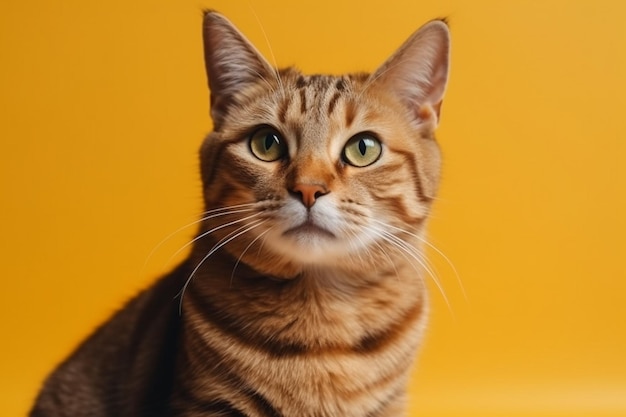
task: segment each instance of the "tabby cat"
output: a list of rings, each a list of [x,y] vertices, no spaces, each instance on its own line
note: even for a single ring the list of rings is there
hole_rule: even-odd
[[[435,19],[418,30],[374,74],[305,75],[293,68],[275,70],[225,17],[208,10],[203,19],[204,46],[214,129],[201,146],[201,169],[205,210],[188,260],[136,297],[97,330],[47,378],[30,416],[135,416],[364,417],[405,415],[406,389],[409,373],[424,329],[427,306],[423,276],[428,269],[422,251],[425,224],[439,183],[440,153],[434,137],[448,75],[449,34],[446,22]]]

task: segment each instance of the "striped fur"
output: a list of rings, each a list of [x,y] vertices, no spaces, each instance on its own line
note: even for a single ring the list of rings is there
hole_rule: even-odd
[[[201,167],[206,211],[190,257],[179,268],[133,300],[102,327],[48,378],[30,416],[119,416],[376,417],[404,415],[407,381],[426,321],[427,301],[422,277],[428,266],[420,249],[424,240],[424,228],[439,181],[440,155],[434,136],[448,73],[449,36],[445,23],[433,20],[410,37],[400,49],[373,74],[305,75],[293,68],[275,70],[230,22],[215,12],[204,13],[205,52],[214,128],[201,147]],[[372,164],[357,168],[346,155],[347,142],[363,133],[381,143],[381,154]],[[271,128],[284,146],[279,157],[269,162],[255,156],[249,141],[262,128]]]

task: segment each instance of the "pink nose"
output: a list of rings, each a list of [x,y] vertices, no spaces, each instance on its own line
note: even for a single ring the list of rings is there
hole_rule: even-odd
[[[315,203],[318,198],[328,193],[328,191],[323,186],[315,184],[297,184],[293,187],[292,192],[299,195],[302,202],[307,208],[311,208]]]

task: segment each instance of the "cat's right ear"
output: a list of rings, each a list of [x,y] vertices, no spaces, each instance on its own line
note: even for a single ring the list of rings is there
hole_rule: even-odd
[[[423,26],[406,40],[403,45],[370,77],[374,82],[400,99],[405,105],[416,122],[432,121],[436,127],[439,121],[441,104],[443,100],[448,78],[450,54],[450,33],[445,20],[434,20]]]
[[[236,95],[250,85],[257,83],[259,79],[269,79],[275,77],[275,71],[260,53],[230,21],[220,14],[214,11],[206,10],[204,14],[203,25],[203,32],[205,63],[211,97],[211,115],[215,124],[219,123],[230,107],[236,103]]]

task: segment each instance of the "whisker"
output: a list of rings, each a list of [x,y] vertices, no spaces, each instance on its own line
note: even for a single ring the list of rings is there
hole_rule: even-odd
[[[345,231],[354,239],[352,239],[347,240],[351,248],[351,252],[357,255],[361,264],[365,264],[361,255],[361,250],[364,249],[369,252],[367,245],[365,245],[359,235],[355,232],[350,230]],[[353,240],[358,240],[359,245],[357,246]],[[350,261],[354,263],[353,257],[349,257]]]
[[[383,235],[388,238],[388,241],[392,241],[404,249],[408,252],[415,254],[416,259],[419,263],[430,276],[436,279],[438,275],[435,270],[430,264],[428,260],[423,255],[421,251],[415,248],[405,241],[389,232],[383,231]]]
[[[373,243],[387,259],[389,263],[393,268],[394,269],[397,280],[399,281],[399,272],[395,264],[385,249],[379,242],[375,240],[371,243]],[[366,229],[377,234],[378,234],[377,230],[374,229],[370,227],[365,226],[365,230]]]
[[[197,236],[190,241],[185,244],[181,247],[172,255],[168,259],[165,263],[168,263],[181,252],[194,243],[216,231],[224,228],[230,226],[240,223],[258,216],[262,214],[260,211],[255,214],[229,222],[222,224],[211,229]],[[213,216],[210,216],[202,220],[206,220],[219,216],[217,215]],[[223,215],[230,214],[232,213],[226,213]]]
[[[237,209],[247,207],[252,207],[258,204],[256,202],[252,202],[250,203],[245,203],[229,206],[224,206],[211,209],[200,213],[201,216],[208,215],[216,212],[233,209]]]
[[[357,232],[353,231],[348,231],[355,239],[359,241],[360,245],[359,247],[355,247],[353,252],[357,252],[357,255],[363,264],[363,260],[360,254],[361,250],[365,250],[366,254],[371,257],[376,256],[372,254],[375,252],[370,248],[368,244],[365,243],[361,236]],[[396,277],[399,279],[398,271],[393,262],[384,249],[377,241],[372,242],[379,248],[382,253],[388,260],[394,269],[396,273]],[[351,239],[350,241],[352,247],[354,246]]]
[[[446,261],[446,262],[451,268],[455,276],[457,282],[460,288],[466,302],[468,302],[467,294],[457,269],[449,258],[439,249],[433,244],[426,239],[416,234],[409,231],[380,221],[375,219],[370,219],[373,221],[382,225],[393,229],[409,235],[419,240],[433,250]]]
[[[255,239],[250,242],[242,252],[238,258],[233,268],[230,279],[231,287],[233,281],[235,272],[243,257],[250,248],[256,242],[260,239],[266,234],[273,229],[273,228],[274,227],[270,228],[258,235]],[[259,226],[261,225],[260,223]]]
[[[260,256],[261,254],[261,252],[265,245],[266,240],[266,236],[263,236],[261,243],[257,251],[257,256]],[[275,228],[273,225],[269,230],[271,230]]]
[[[195,218],[195,220],[184,225],[169,234],[164,238],[155,246],[153,248],[147,256],[142,269],[143,271],[149,262],[149,261],[154,254],[163,244],[169,240],[174,236],[182,231],[203,221],[212,218],[208,215],[231,209],[234,209],[246,207],[251,207],[255,205],[255,203],[247,203],[245,204],[241,204],[228,207],[222,207],[206,211],[200,213],[201,218]],[[246,211],[251,211],[251,208]],[[172,259],[170,258],[168,262]],[[214,216],[217,217],[217,214]]]
[[[199,269],[208,259],[212,255],[217,251],[230,242],[240,236],[267,222],[267,220],[257,219],[251,224],[245,225],[230,233],[228,238],[224,238],[214,245],[192,271],[189,276],[178,295],[180,296],[179,309],[179,314],[182,314],[182,307],[184,294],[188,286]]]
[[[271,57],[274,68],[274,74],[282,93],[282,96],[285,96],[285,90],[284,85],[280,76],[278,69],[278,65],[270,42],[266,32],[262,23],[258,15],[252,5],[253,4],[248,3],[249,7],[257,22],[260,28],[263,35]]]
[[[274,85],[262,74],[258,71],[250,69],[253,72],[257,75],[259,79],[263,81],[268,87],[271,91],[274,91],[275,89]],[[279,78],[276,70],[274,70],[274,74],[277,78],[278,80],[281,78]]]
[[[417,270],[415,266],[406,256],[407,255],[415,260],[421,267],[425,269],[432,280],[436,286],[449,310],[454,317],[454,311],[451,304],[441,283],[437,276],[427,265],[423,260],[407,247],[400,245],[395,245],[405,253],[405,259]],[[392,243],[391,241],[388,242]]]
[[[436,274],[430,266],[427,259],[425,259],[417,249],[413,247],[403,240],[392,234],[384,230],[379,230],[371,227],[370,230],[377,234],[381,238],[386,241],[394,247],[400,250],[400,252],[416,271],[419,271],[409,257],[418,263],[426,272],[429,275],[441,294],[450,312],[454,315],[453,309],[443,287]]]

